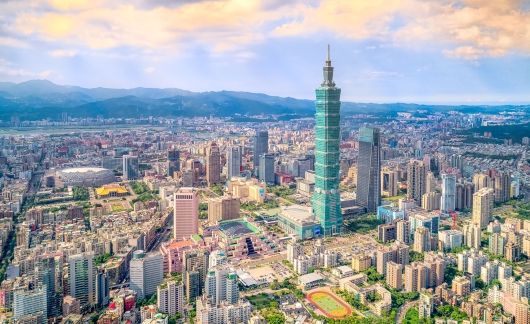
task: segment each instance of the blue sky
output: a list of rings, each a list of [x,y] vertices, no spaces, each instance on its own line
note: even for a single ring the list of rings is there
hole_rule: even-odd
[[[0,3],[0,81],[20,81],[45,78],[57,83],[90,87],[175,87],[195,91],[233,90],[248,91],[300,98],[312,98],[321,80],[321,69],[325,56],[326,44],[331,44],[335,78],[345,100],[363,102],[472,103],[530,103],[530,10],[527,2],[514,0],[429,0],[322,0],[298,1],[262,0],[192,1],[137,0],[127,1],[83,0],[8,0]]]

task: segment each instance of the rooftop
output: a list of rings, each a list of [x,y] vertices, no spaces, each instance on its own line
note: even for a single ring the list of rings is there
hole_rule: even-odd
[[[259,233],[259,230],[244,219],[237,219],[233,220],[223,221],[219,223],[219,228],[222,233],[228,237],[237,237],[242,236],[253,233],[255,234]]]

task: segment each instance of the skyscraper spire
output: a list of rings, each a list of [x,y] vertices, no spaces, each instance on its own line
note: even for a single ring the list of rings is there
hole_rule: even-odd
[[[323,72],[324,80],[321,86],[324,87],[333,87],[336,85],[333,81],[333,67],[331,66],[330,51],[330,46],[328,43],[327,52],[327,58],[325,64],[323,68]]]

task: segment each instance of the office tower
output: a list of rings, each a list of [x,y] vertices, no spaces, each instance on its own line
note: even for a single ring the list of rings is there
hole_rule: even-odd
[[[232,146],[227,148],[226,156],[227,166],[227,178],[229,181],[232,177],[236,177],[240,176],[242,160],[241,147],[237,146]]]
[[[81,253],[83,254],[72,255],[68,257],[68,269],[69,291],[69,295],[79,300],[81,309],[86,309],[95,304],[96,300],[96,267],[93,262],[94,257],[93,253]]]
[[[259,180],[268,184],[274,184],[275,182],[275,156],[272,154],[263,154],[259,157],[260,163],[258,168],[259,172]]]
[[[429,229],[424,227],[417,227],[414,233],[414,239],[413,250],[416,252],[420,253],[427,252],[431,250],[431,237]]]
[[[98,270],[96,277],[96,304],[99,307],[103,307],[108,305],[110,300],[110,279],[108,274],[103,270]]]
[[[47,315],[51,317],[56,317],[60,315],[62,306],[61,304],[62,300],[62,294],[63,290],[62,283],[62,262],[60,257],[56,259],[54,255],[44,255],[38,261],[35,270],[35,274],[39,281],[46,288],[47,308]]]
[[[193,301],[203,293],[204,286],[206,275],[209,268],[209,254],[208,250],[196,249],[193,250],[185,251],[183,255],[183,270],[185,281],[186,294],[188,301]]]
[[[486,174],[482,173],[478,173],[473,176],[473,180],[474,188],[475,191],[478,191],[483,188],[493,188],[493,184],[491,178]]]
[[[229,270],[227,267],[219,266],[210,269],[207,274],[205,286],[205,295],[212,305],[218,305],[222,302],[225,301],[231,304],[237,303],[239,299],[239,289],[237,283],[237,275]]]
[[[424,193],[422,196],[421,203],[421,207],[426,210],[428,211],[439,210],[440,208],[441,194],[437,192],[427,192],[429,193]]]
[[[16,323],[36,323],[43,324],[47,323],[47,294],[45,286],[37,286],[33,283],[31,283],[26,287],[17,288],[13,293],[13,318]]]
[[[163,258],[161,254],[157,252],[147,254],[142,250],[138,250],[133,253],[133,256],[130,262],[130,288],[137,293],[137,299],[149,298],[152,294],[156,292],[157,286],[163,281]]]
[[[206,164],[206,179],[209,186],[220,182],[221,166],[220,155],[220,151],[218,145],[214,142],[212,142],[207,149]]]
[[[240,198],[236,198],[231,196],[225,196],[221,197],[210,198],[208,201],[208,218],[209,224],[213,226],[218,224],[221,221],[234,219],[239,218],[240,208]]]
[[[357,203],[361,206],[365,207],[368,212],[375,212],[380,203],[381,196],[380,153],[380,132],[378,128],[366,128],[364,127],[359,129],[359,154],[357,168],[358,168],[357,179]]]
[[[416,160],[412,160],[408,163],[407,174],[407,198],[416,200],[417,205],[421,203],[422,196],[426,191],[426,169],[423,161]]]
[[[267,130],[264,130],[260,131],[256,131],[256,136],[254,137],[253,150],[253,158],[254,168],[255,172],[258,172],[260,163],[260,156],[269,152],[268,143],[269,139],[268,132]]]
[[[157,287],[157,306],[159,311],[168,314],[169,316],[173,316],[177,313],[183,314],[185,301],[184,303],[185,298],[184,293],[184,285],[181,283],[179,283],[175,280],[170,280],[162,284]]]
[[[304,177],[307,171],[312,171],[314,170],[314,166],[315,160],[314,155],[305,155],[305,157],[295,158],[297,159],[292,160],[290,168],[291,174],[295,177]]]
[[[473,202],[472,219],[473,223],[479,225],[482,229],[486,227],[490,221],[491,213],[493,207],[494,199],[494,190],[486,187],[481,189],[474,193],[473,198]]]
[[[453,174],[442,174],[442,184],[441,207],[441,211],[446,212],[451,212],[455,210],[456,206],[456,176]]]
[[[138,156],[130,155],[125,155],[122,157],[123,165],[123,179],[126,180],[134,180],[138,179],[140,174],[139,169],[139,160]]]
[[[403,272],[404,266],[400,264],[391,261],[387,263],[386,276],[386,283],[392,288],[393,288],[397,290],[401,290],[403,287]]]
[[[413,263],[405,266],[404,275],[404,290],[407,292],[419,292],[422,288],[427,288],[428,276],[428,269],[423,263],[417,262]]]
[[[381,173],[381,194],[388,197],[398,196],[398,180],[399,176],[397,171],[387,167],[384,167]]]
[[[315,190],[312,197],[312,203],[313,213],[319,221],[324,235],[328,236],[342,233],[343,220],[341,212],[339,186],[339,145],[340,140],[339,136],[340,132],[340,96],[341,90],[334,85],[333,78],[333,69],[329,55],[329,46],[328,49],[328,56],[323,70],[324,80],[320,87],[316,89],[315,142]]]
[[[173,222],[174,230],[173,228],[174,239],[180,240],[191,236],[198,233],[199,200],[196,191],[192,188],[188,187],[184,187],[177,190],[177,191],[174,195]]]
[[[493,182],[495,198],[495,203],[502,203],[507,201],[510,199],[511,177],[510,172],[501,172],[497,171],[493,178]]]
[[[173,177],[175,172],[180,171],[180,152],[176,149],[169,149],[167,153],[167,166],[168,176]]]
[[[401,219],[396,222],[396,241],[405,244],[409,244],[410,242],[410,222],[407,220],[403,220]]]
[[[467,247],[472,248],[479,249],[481,245],[481,229],[479,224],[469,223],[468,223],[463,226],[463,231],[462,229],[464,239],[464,243]]]

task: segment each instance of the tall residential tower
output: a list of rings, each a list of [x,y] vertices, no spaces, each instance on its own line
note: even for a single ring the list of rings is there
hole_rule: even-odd
[[[340,123],[340,96],[341,90],[334,85],[333,78],[333,69],[330,58],[328,45],[328,56],[323,69],[324,80],[320,87],[316,90],[315,161],[315,190],[312,199],[312,203],[313,213],[320,222],[323,233],[323,235],[327,236],[341,233],[343,220],[341,212],[339,186],[339,165]]]

